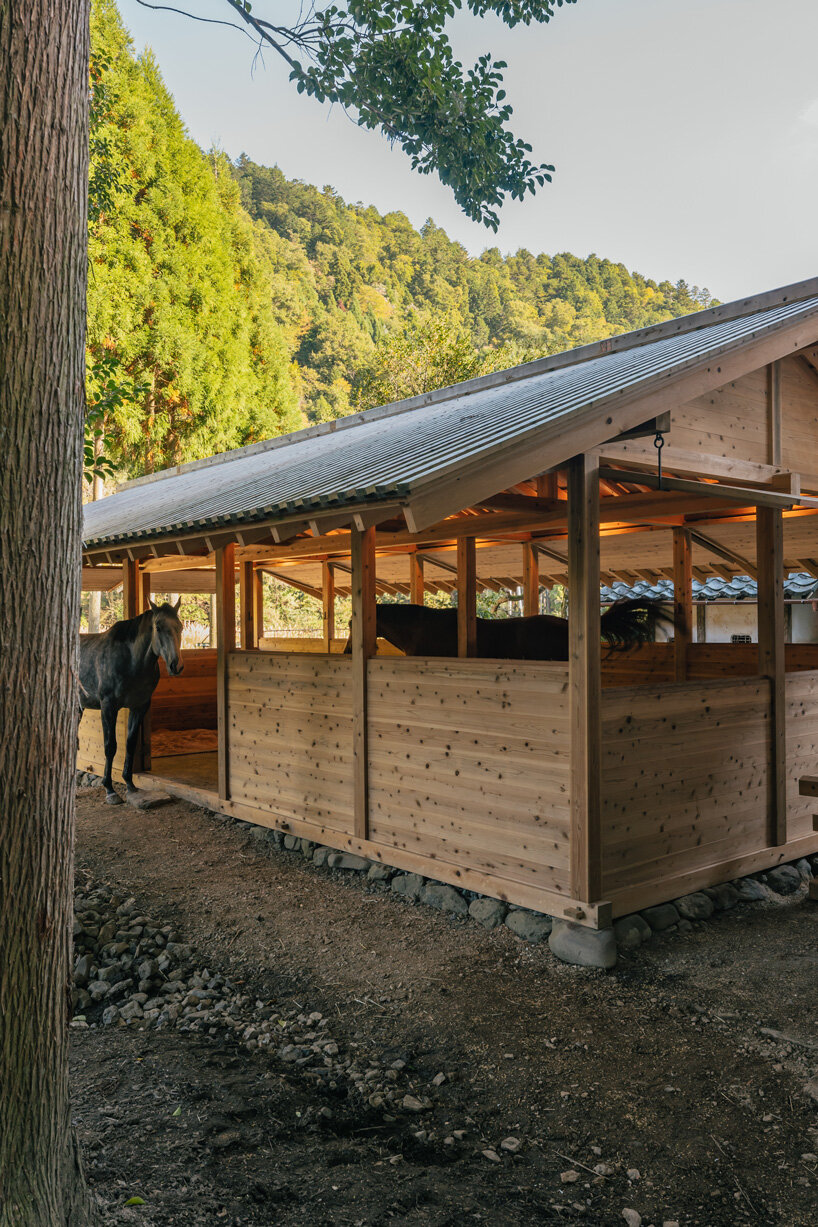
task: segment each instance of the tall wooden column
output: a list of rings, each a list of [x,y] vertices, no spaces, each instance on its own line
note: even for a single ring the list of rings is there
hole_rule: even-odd
[[[258,647],[259,641],[264,635],[264,594],[263,571],[258,567],[254,568],[253,589],[253,600],[255,608],[255,634],[256,638],[254,647]]]
[[[771,748],[768,775],[768,813],[767,834],[769,846],[779,846],[787,842],[787,807],[785,625],[784,586],[783,527],[782,511],[768,507],[756,507],[757,570],[758,574],[758,664],[760,674],[769,678],[771,683]]]
[[[584,902],[598,902],[601,894],[601,659],[600,602],[599,501],[598,457],[581,455],[573,459],[568,466],[568,507],[569,673],[571,746],[571,785],[570,790],[571,836],[570,853],[571,895]]]
[[[125,559],[122,564],[123,580],[123,620],[128,620],[137,616],[140,612],[140,586],[139,563],[135,560]]]
[[[255,589],[255,568],[252,562],[242,561],[240,565],[239,578],[239,601],[241,637],[241,646],[243,650],[253,650],[258,648],[257,605]]]
[[[538,557],[535,547],[529,542],[522,545],[523,557],[523,616],[533,616],[539,614],[539,580]]]
[[[458,657],[472,657],[476,655],[477,626],[476,621],[476,550],[475,539],[471,537],[462,537],[457,540],[457,601]]]
[[[228,799],[230,794],[229,786],[228,689],[228,659],[236,644],[235,593],[235,545],[231,543],[215,551],[216,573],[217,668],[218,760],[218,791],[220,799]]]
[[[354,827],[354,835],[360,839],[368,839],[368,753],[367,678],[368,660],[376,653],[375,531],[374,526],[361,531],[353,527],[351,534],[352,599],[351,644],[352,652]]]
[[[768,412],[768,455],[769,463],[773,465],[780,465],[782,452],[781,409],[781,366],[780,361],[773,361],[767,368],[768,383],[767,388]]]
[[[322,624],[323,648],[325,652],[330,653],[332,641],[335,637],[335,581],[333,568],[330,562],[325,559],[322,563]]]
[[[681,527],[674,527],[673,531],[674,635],[674,668],[676,681],[687,680],[689,646],[692,641],[693,611],[692,596],[692,553],[690,531]]]
[[[424,563],[422,558],[418,557],[417,553],[413,552],[408,555],[410,571],[410,603],[422,605],[424,602]]]
[[[149,608],[151,601],[151,590],[152,578],[150,572],[142,570],[140,575],[139,590],[139,613],[143,612]]]

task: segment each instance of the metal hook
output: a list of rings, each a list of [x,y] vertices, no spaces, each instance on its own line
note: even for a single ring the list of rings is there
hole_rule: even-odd
[[[657,431],[653,441],[654,446],[657,450],[657,460],[658,488],[663,490],[662,463],[662,449],[664,445],[664,439],[662,431]]]

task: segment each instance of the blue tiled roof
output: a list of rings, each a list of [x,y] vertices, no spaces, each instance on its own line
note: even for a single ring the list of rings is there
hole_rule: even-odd
[[[719,601],[724,602],[757,601],[757,585],[755,580],[745,575],[738,575],[728,581],[718,577],[710,577],[703,583],[694,579],[692,583],[693,598],[695,602]],[[618,581],[601,587],[601,598],[604,605],[619,599],[642,597],[654,600],[673,602],[674,587],[671,580],[664,579],[652,584],[647,581],[640,581],[633,585]],[[807,573],[798,572],[788,574],[784,584],[785,599],[793,601],[818,599],[818,580]]]

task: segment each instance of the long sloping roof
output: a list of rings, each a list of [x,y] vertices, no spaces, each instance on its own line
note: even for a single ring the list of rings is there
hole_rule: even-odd
[[[703,312],[406,401],[130,483],[115,494],[85,507],[84,546],[89,550],[267,522],[392,501],[407,504],[441,480],[483,460],[490,467],[505,456],[510,445],[523,450],[523,469],[515,480],[524,480],[525,449],[564,439],[564,461],[572,455],[571,432],[591,411],[633,400],[714,359],[815,316],[818,340],[818,278],[771,294]],[[599,413],[600,444],[606,441],[604,414]]]

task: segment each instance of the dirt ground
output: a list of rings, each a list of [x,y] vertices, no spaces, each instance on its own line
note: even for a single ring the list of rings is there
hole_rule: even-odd
[[[375,1059],[402,1057],[418,1086],[429,1088],[432,1110],[388,1119],[359,1100],[325,1090],[271,1052],[249,1052],[232,1041],[177,1031],[105,1027],[74,1030],[72,1094],[89,1177],[110,1223],[263,1225],[494,1224],[623,1224],[623,1209],[637,1211],[643,1224],[718,1227],[739,1224],[813,1225],[818,1216],[818,1103],[803,1090],[818,1064],[818,907],[798,895],[786,903],[743,905],[685,934],[655,939],[608,974],[561,965],[544,946],[523,945],[505,928],[491,932],[369,886],[360,875],[322,870],[253,838],[247,826],[228,824],[183,802],[145,813],[103,805],[101,790],[82,790],[78,800],[78,870],[133,895],[154,919],[177,927],[208,967],[250,987],[259,997],[331,1016],[334,1035]],[[500,1147],[508,1136],[521,1140],[516,1155]]]

